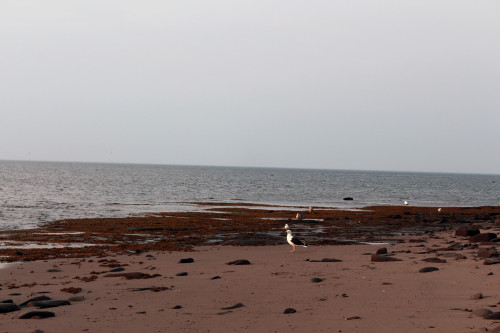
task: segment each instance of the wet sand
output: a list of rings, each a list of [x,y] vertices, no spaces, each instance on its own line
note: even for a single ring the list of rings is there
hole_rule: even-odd
[[[76,249],[1,249],[5,259],[15,262],[0,270],[0,302],[11,300],[20,309],[2,314],[0,332],[70,332],[241,332],[261,332],[305,331],[324,332],[385,332],[392,331],[471,332],[492,331],[500,322],[494,314],[500,310],[499,271],[496,234],[500,232],[500,207],[466,208],[444,208],[439,216],[435,208],[403,207],[372,208],[360,211],[316,210],[311,214],[302,209],[305,221],[294,220],[296,210],[261,208],[238,208],[229,206],[212,211],[186,217],[172,213],[128,220],[124,228],[111,228],[98,220],[60,221],[35,230],[4,233],[3,239],[23,241],[23,236],[36,238],[47,230],[84,233],[65,235],[47,235],[37,242],[71,241],[75,236],[81,242],[92,243],[91,237],[100,237],[103,245]],[[290,253],[291,247],[285,243],[283,228],[285,220],[300,237],[311,241],[309,246]],[[129,228],[151,228],[143,234],[156,235],[157,243],[142,240],[121,244]],[[32,311],[51,311],[55,316],[43,319],[18,319]],[[31,302],[24,306],[20,304],[38,296],[46,296],[53,301],[69,300],[69,306],[64,302]],[[250,265],[227,265],[238,259],[247,259]],[[353,241],[347,243],[339,241],[340,234]],[[359,241],[378,241],[375,245],[359,244]],[[491,312],[493,320],[479,316]],[[193,262],[180,263],[181,259],[193,258]],[[377,251],[383,252],[384,247],[388,253],[373,256]],[[480,232],[481,236],[465,236]],[[431,267],[428,273],[419,271]],[[257,220],[263,225],[255,226]]]

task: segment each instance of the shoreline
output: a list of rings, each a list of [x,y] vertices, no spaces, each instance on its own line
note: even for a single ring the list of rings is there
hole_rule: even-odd
[[[0,269],[0,308],[2,320],[1,332],[53,332],[57,331],[90,332],[184,331],[189,332],[274,332],[291,331],[384,333],[389,331],[474,332],[496,331],[500,320],[483,318],[487,314],[500,317],[500,293],[497,286],[499,255],[496,235],[500,233],[500,207],[444,208],[439,216],[434,208],[392,206],[354,212],[316,210],[312,213],[304,212],[304,220],[295,219],[295,211],[275,211],[227,207],[221,212],[212,211],[186,216],[181,213],[167,213],[149,218],[68,220],[55,222],[35,230],[6,235],[18,240],[31,241],[88,242],[93,236],[97,246],[74,249],[2,249],[2,255],[10,255],[6,261],[16,262]],[[286,243],[283,227],[286,222],[299,237],[315,236],[307,248],[298,247],[294,254]],[[339,231],[354,240],[371,239],[378,241],[375,245],[362,244],[338,245]],[[142,228],[136,241],[122,244],[124,235],[130,234],[130,228]],[[217,244],[203,245],[205,235],[218,235],[223,241]],[[19,318],[23,316],[38,318],[46,315],[53,317],[37,320]],[[228,264],[243,259],[248,260],[248,265]],[[156,239],[151,244],[143,239]],[[111,239],[117,244],[108,246]]]

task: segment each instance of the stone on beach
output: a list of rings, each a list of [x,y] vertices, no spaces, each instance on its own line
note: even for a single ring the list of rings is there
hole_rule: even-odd
[[[437,271],[440,269],[436,267],[424,267],[419,270],[420,273],[425,273]]]
[[[445,263],[447,262],[446,259],[442,259],[437,257],[432,257],[428,258],[425,258],[420,261],[422,261],[436,263]]]
[[[249,265],[251,264],[249,260],[245,259],[240,259],[236,260],[226,263],[228,265]]]
[[[62,306],[67,305],[71,305],[71,303],[69,301],[65,300],[44,300],[42,301],[35,301],[28,303],[28,306],[32,306],[40,308],[49,308]]]
[[[463,237],[467,237],[474,236],[480,234],[480,233],[479,229],[474,229],[461,227],[455,230],[455,236]]]
[[[371,261],[374,262],[387,262],[402,261],[402,259],[397,259],[399,258],[389,256],[373,254],[372,256],[371,254]]]
[[[6,313],[19,310],[20,309],[16,304],[12,303],[0,303],[0,313]]]
[[[469,240],[472,242],[488,242],[492,240],[497,238],[497,234],[493,233],[481,233],[474,236],[469,237]]]
[[[55,317],[55,313],[47,311],[32,311],[27,313],[26,313],[19,317],[19,319],[35,319],[33,318],[40,319],[54,317]]]
[[[179,263],[193,263],[194,261],[194,259],[192,258],[183,258],[179,260]]]
[[[472,311],[472,314],[479,317],[485,317],[494,312],[488,309],[480,308],[481,309],[476,309]]]

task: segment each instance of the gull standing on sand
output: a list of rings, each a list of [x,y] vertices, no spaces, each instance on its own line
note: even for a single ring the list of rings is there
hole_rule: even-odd
[[[295,252],[295,250],[296,246],[300,246],[307,247],[306,243],[299,239],[293,236],[291,230],[288,229],[286,230],[287,234],[287,241],[293,248],[291,252]]]
[[[402,201],[404,201],[404,205],[407,206],[408,204],[409,203],[405,200]]]

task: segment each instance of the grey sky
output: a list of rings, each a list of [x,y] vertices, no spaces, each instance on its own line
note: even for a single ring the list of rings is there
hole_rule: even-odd
[[[114,1],[0,0],[0,159],[149,163],[346,169],[500,173],[500,1],[409,1],[405,0],[285,1]]]

